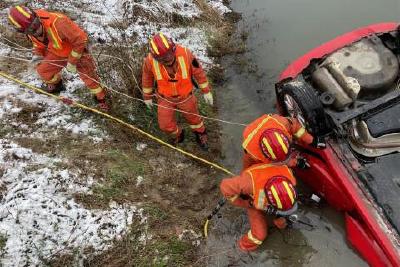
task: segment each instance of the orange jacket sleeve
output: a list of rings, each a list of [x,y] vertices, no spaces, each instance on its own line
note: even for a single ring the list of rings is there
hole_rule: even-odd
[[[300,142],[304,144],[311,144],[313,140],[313,136],[307,132],[307,131],[296,118],[287,118],[288,121],[290,126],[290,131],[296,139]]]
[[[68,62],[75,65],[77,64],[87,46],[88,40],[87,34],[75,23],[67,17],[63,17],[56,21],[55,26],[59,35],[62,40],[70,43],[72,47],[72,50],[68,58]]]
[[[211,91],[211,88],[207,78],[205,72],[200,63],[197,59],[189,49],[187,49],[188,60],[189,60],[191,72],[193,77],[196,81],[202,93],[207,93]]]
[[[142,84],[143,96],[144,100],[147,100],[152,98],[154,84],[155,82],[154,75],[152,71],[152,65],[149,56],[144,59],[142,70]]]
[[[44,57],[46,54],[46,49],[42,48],[39,48],[34,46],[33,54],[35,55]]]
[[[244,172],[239,176],[236,176],[231,178],[223,179],[220,185],[220,189],[223,196],[232,202],[233,205],[241,207],[247,208],[251,207],[249,200],[245,200],[240,198],[240,194],[250,196],[252,193],[253,187],[252,183],[251,178],[248,173]]]
[[[46,48],[44,45],[40,46],[35,43],[34,38],[36,38],[30,35],[26,35],[27,39],[31,41],[32,42],[33,50],[33,54],[36,55],[44,57],[46,54],[47,49]]]
[[[313,139],[313,136],[308,133],[307,131],[301,124],[297,119],[293,118],[284,117],[276,114],[272,115],[272,116],[280,122],[287,129],[288,133],[292,135],[294,139],[296,139],[300,142],[307,145],[312,143]]]

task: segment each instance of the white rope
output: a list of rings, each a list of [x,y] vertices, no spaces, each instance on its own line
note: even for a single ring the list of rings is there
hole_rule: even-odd
[[[20,50],[27,50],[31,51],[34,49],[27,48],[20,45],[10,40],[3,36],[0,36],[2,38],[12,44],[18,47],[19,47]]]
[[[176,111],[182,113],[193,115],[209,120],[216,121],[223,123],[234,125],[247,126],[246,124],[228,121],[220,119],[209,117],[202,115],[181,110],[153,103],[153,105],[163,108]],[[78,71],[77,73],[85,76],[95,82],[100,84],[103,87],[113,92],[123,96],[130,99],[138,101],[144,103],[143,99],[136,98],[126,94],[113,89],[95,79],[94,79],[86,74]],[[30,60],[22,58],[15,57],[3,55],[0,55],[0,57],[3,57],[22,61],[29,62],[30,62]],[[56,64],[50,62],[49,64],[59,67],[63,68],[66,66]]]
[[[0,43],[0,44],[8,47],[12,49],[26,52],[28,51],[25,49],[19,48],[12,46],[9,45],[5,43],[1,42]]]

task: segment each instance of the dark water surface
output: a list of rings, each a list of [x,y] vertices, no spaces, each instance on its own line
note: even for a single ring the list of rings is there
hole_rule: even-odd
[[[335,0],[232,0],[231,7],[242,15],[242,19],[238,24],[238,36],[246,35],[247,52],[240,55],[228,57],[223,64],[227,81],[222,88],[217,88],[218,104],[221,119],[244,123],[248,123],[262,114],[275,112],[274,84],[280,73],[292,61],[311,49],[339,35],[361,26],[384,21],[400,21],[400,0]],[[221,218],[217,218],[210,226],[210,237],[206,245],[207,263],[211,266],[368,266],[347,244],[342,214],[328,208],[303,207],[302,211],[316,227],[312,230],[304,228],[281,232],[271,228],[267,240],[257,252],[249,254],[240,253],[234,246],[235,241],[248,230],[246,215],[242,210],[230,207],[224,209]],[[235,125],[221,124],[223,131],[223,152],[225,157],[222,163],[229,168],[238,172],[241,167],[241,135],[244,127]]]

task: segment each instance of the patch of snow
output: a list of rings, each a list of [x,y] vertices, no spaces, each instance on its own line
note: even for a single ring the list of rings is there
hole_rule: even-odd
[[[137,143],[136,146],[136,150],[141,151],[143,151],[147,146],[147,144],[143,143]]]
[[[54,164],[63,160],[57,159],[34,153],[29,149],[23,148],[4,139],[0,139],[0,165],[4,166],[5,172],[1,178],[0,185],[6,188],[0,203],[0,234],[7,236],[6,253],[1,263],[5,266],[28,266],[40,264],[42,259],[49,259],[53,254],[70,252],[76,248],[92,247],[99,252],[111,246],[113,238],[119,238],[125,234],[128,226],[132,223],[132,216],[138,216],[142,222],[146,221],[141,210],[133,206],[110,204],[110,210],[86,210],[82,205],[75,202],[72,194],[81,191],[87,191],[94,180],[90,178],[87,185],[76,183],[77,175],[67,170],[58,170]]]
[[[221,0],[207,0],[207,3],[213,8],[218,11],[219,14],[221,15],[232,12],[232,10],[226,6],[225,6]]]
[[[35,124],[40,125],[39,130],[32,133],[31,137],[40,138],[45,138],[48,134],[49,131],[55,132],[59,129],[67,130],[75,134],[81,134],[86,135],[95,142],[101,141],[107,137],[106,133],[99,129],[91,119],[81,119],[76,117],[78,116],[70,112],[72,109],[66,106],[62,103],[46,96],[22,89],[17,85],[7,81],[0,80],[0,118],[7,121],[6,117],[23,111],[25,109],[14,105],[19,102],[35,107],[41,108],[43,111],[39,112],[36,118]],[[41,84],[40,80],[36,77],[29,76],[27,80],[28,83],[37,86]],[[62,93],[62,95],[76,100],[76,95],[75,97],[69,92]],[[18,129],[22,130],[27,130],[27,126]],[[15,138],[18,134],[14,132],[12,134]]]
[[[197,233],[193,230],[192,229],[188,230],[184,229],[181,234],[178,235],[178,239],[180,240],[184,240],[189,241],[191,242],[193,246],[199,246],[201,242],[200,241],[201,237],[202,239],[202,235]]]
[[[142,176],[138,176],[136,179],[136,187],[141,186],[139,185],[143,182],[144,178]]]

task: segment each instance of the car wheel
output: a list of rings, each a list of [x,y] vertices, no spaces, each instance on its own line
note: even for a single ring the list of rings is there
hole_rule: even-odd
[[[324,135],[331,131],[327,121],[323,106],[314,90],[307,84],[303,82],[288,82],[290,83],[283,84],[278,95],[279,102],[284,111],[287,115],[298,119],[301,124],[312,134],[316,136]]]

